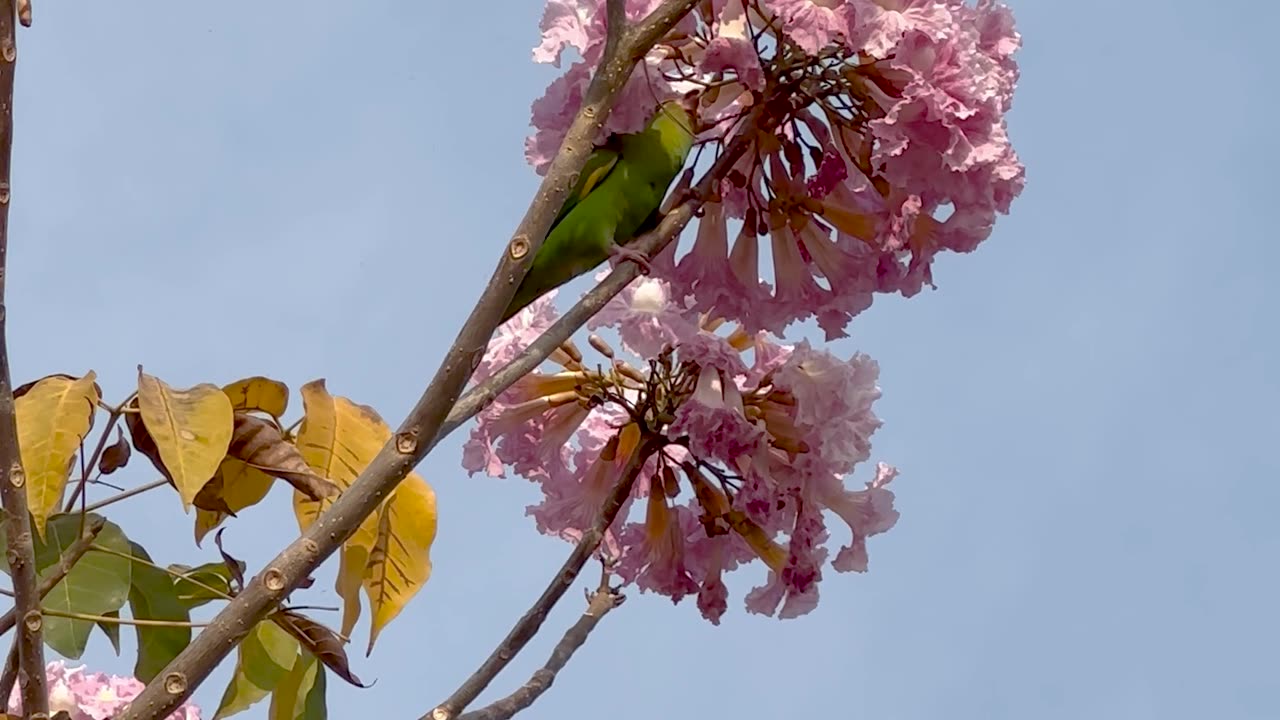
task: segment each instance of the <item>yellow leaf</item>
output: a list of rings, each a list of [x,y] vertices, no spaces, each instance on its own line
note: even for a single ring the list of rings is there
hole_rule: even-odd
[[[228,516],[226,513],[213,510],[208,510],[201,508],[197,508],[194,530],[194,540],[199,547],[203,539],[210,532],[218,527]]]
[[[14,402],[22,462],[27,478],[27,496],[31,514],[42,539],[44,535],[47,518],[58,510],[73,461],[82,442],[92,427],[97,402],[101,399],[101,392],[95,382],[95,374],[91,371],[79,379],[61,375],[49,376],[38,381],[24,394]]]
[[[315,380],[300,388],[304,409],[304,418],[294,442],[306,463],[320,475],[346,490],[362,470],[369,464],[391,435],[390,429],[372,409],[329,394],[323,380]],[[359,599],[351,589],[354,584],[352,576],[363,577],[363,560],[358,568],[341,568],[335,588],[344,597],[344,634],[350,631],[360,613]],[[362,548],[365,558],[371,552],[376,539],[377,517],[376,513],[365,520],[353,536],[344,544],[343,561],[358,560],[351,548]],[[293,503],[300,529],[305,531],[331,502],[331,498],[313,500],[295,489]]]
[[[284,416],[288,403],[288,388],[284,383],[260,376],[254,376],[231,383],[222,388],[232,403],[234,410],[241,411],[260,411],[279,419]]]
[[[270,475],[233,457],[225,457],[214,476],[200,491],[192,501],[197,508],[195,527],[195,538],[198,545],[204,536],[219,525],[225,518],[260,502],[269,491],[274,480]]]
[[[360,592],[364,582],[365,572],[370,556],[370,549],[349,543],[341,549],[338,573],[335,583],[335,589],[343,601],[343,611],[341,633],[345,636],[349,636],[359,618],[361,610]]]
[[[201,488],[212,478],[226,454],[233,430],[233,410],[231,401],[221,389],[211,384],[201,384],[186,390],[175,390],[159,379],[144,373],[139,366],[138,393],[137,400],[142,423],[154,441],[161,459],[187,508]]]
[[[368,653],[372,649],[379,632],[396,617],[429,578],[432,566],[429,553],[437,531],[437,516],[434,490],[419,476],[411,472],[380,510],[377,541],[370,556],[363,585],[369,597],[372,615]]]

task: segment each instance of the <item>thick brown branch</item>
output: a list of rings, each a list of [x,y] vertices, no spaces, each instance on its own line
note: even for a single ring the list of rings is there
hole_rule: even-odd
[[[593,142],[640,57],[696,4],[696,0],[668,0],[638,26],[625,32],[602,60],[562,146],[486,288],[422,396],[394,436],[356,481],[293,543],[279,554],[137,697],[117,720],[136,720],[165,717],[179,706],[252,628],[346,541],[426,454],[484,352],[488,342],[590,152]],[[406,333],[414,326],[406,312]],[[262,579],[272,578],[270,588]]]
[[[105,525],[104,518],[94,516],[87,521],[82,536],[66,548],[59,558],[58,562],[38,584],[38,595],[41,600],[64,578],[90,547]],[[8,632],[16,622],[17,615],[16,608],[10,610],[0,617],[0,637]],[[0,692],[0,698],[7,697]]]
[[[659,440],[650,437],[642,441],[625,465],[619,480],[599,511],[592,527],[586,531],[569,556],[539,597],[476,671],[444,701],[419,720],[452,720],[471,703],[524,647],[537,632],[551,610],[572,584],[590,557],[596,550],[628,497],[645,462],[657,448]]]
[[[27,507],[25,481],[18,442],[5,325],[7,312],[4,297],[7,272],[8,226],[11,185],[14,80],[16,61],[16,8],[13,0],[0,0],[0,498],[5,512],[8,547],[7,558],[14,587],[16,617],[21,620],[16,641],[23,704],[28,717],[35,713],[47,713],[48,706],[43,652],[42,619],[40,612],[31,523]]]
[[[552,686],[558,674],[582,645],[605,615],[620,605],[625,598],[609,584],[610,575],[607,570],[603,573],[600,586],[589,596],[587,610],[565,633],[556,645],[547,661],[516,691],[480,709],[459,715],[456,720],[507,720],[530,706]]]

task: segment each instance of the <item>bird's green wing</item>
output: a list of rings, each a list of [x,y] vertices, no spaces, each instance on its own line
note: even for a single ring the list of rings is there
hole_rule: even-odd
[[[571,210],[606,178],[615,167],[620,156],[619,150],[616,146],[615,138],[611,136],[605,145],[597,148],[592,152],[579,176],[579,180],[571,191],[551,226],[553,228],[560,223]]]

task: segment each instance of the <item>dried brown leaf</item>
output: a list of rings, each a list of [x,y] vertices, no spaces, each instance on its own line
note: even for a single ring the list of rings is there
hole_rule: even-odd
[[[344,640],[328,627],[297,612],[282,610],[274,613],[270,616],[273,621],[296,639],[306,650],[314,655],[328,668],[347,682],[358,687],[367,688],[373,686],[363,684],[350,670],[349,661],[344,648]]]
[[[126,466],[131,456],[132,451],[130,445],[124,438],[122,429],[117,426],[117,441],[105,449],[100,458],[99,465],[99,470],[102,475],[108,475]]]
[[[244,588],[244,571],[246,564],[242,561],[234,557],[224,549],[222,542],[222,534],[226,528],[218,529],[215,535],[215,544],[234,583],[232,586],[233,593],[238,593]]]
[[[340,492],[339,486],[316,474],[306,462],[296,446],[284,440],[278,428],[266,420],[243,413],[236,413],[233,433],[227,455],[267,474],[284,480],[313,501],[335,496]]]
[[[149,459],[157,470],[172,484],[174,480],[161,459],[157,445],[145,425],[138,410],[138,402],[136,396],[130,403],[128,409],[132,412],[126,412],[124,417],[126,426],[130,433],[133,447]]]

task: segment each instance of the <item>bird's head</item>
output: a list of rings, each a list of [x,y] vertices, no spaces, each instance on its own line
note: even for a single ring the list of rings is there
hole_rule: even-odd
[[[660,143],[671,155],[674,160],[678,160],[677,165],[682,165],[692,146],[696,133],[695,120],[683,99],[667,100],[659,106],[650,124],[650,131],[657,133]]]

